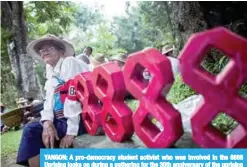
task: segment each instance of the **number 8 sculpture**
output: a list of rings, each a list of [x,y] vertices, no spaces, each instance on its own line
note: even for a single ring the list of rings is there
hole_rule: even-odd
[[[202,147],[209,148],[247,148],[247,101],[238,95],[238,90],[247,78],[247,40],[238,36],[224,28],[216,28],[204,32],[193,35],[187,43],[179,57],[181,74],[184,82],[192,87],[196,91],[204,96],[204,100],[196,110],[191,119],[193,139],[196,143]],[[216,48],[224,53],[231,59],[222,72],[215,76],[211,75],[200,67],[200,63],[207,52],[213,47]],[[223,112],[230,116],[239,122],[239,124],[236,129],[226,136],[221,133],[211,126],[211,120],[221,112]]]
[[[156,49],[153,48],[142,51],[133,54],[128,57],[126,64],[123,70],[124,72],[125,83],[129,92],[136,98],[140,100],[140,104],[133,116],[133,122],[136,134],[144,143],[147,147],[156,148],[160,148],[169,147],[173,145],[181,136],[183,134],[183,130],[181,116],[179,112],[173,108],[173,106],[162,96],[162,92],[167,93],[172,85],[174,80],[170,62],[166,57],[162,56],[160,52]],[[150,82],[144,80],[143,75],[145,68],[149,70],[153,75]],[[150,115],[155,118],[162,124],[163,128],[164,129],[160,129],[152,123],[149,119]]]

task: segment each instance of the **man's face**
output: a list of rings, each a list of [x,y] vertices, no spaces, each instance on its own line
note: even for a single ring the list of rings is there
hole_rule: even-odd
[[[83,52],[85,53],[83,54],[87,54],[85,55],[89,56],[91,55],[91,50],[89,48],[85,48]]]
[[[47,65],[48,64],[49,64],[54,67],[58,61],[61,56],[61,52],[59,51],[52,45],[44,44],[46,45],[44,45],[40,48],[39,53],[41,57]]]

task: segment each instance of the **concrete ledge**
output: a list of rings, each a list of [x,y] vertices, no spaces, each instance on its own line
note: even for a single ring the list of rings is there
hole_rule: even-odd
[[[74,144],[74,148],[147,148],[139,138],[135,135],[132,136],[131,140],[121,143],[112,142],[107,136],[91,136],[87,134],[86,134],[76,137],[73,143]],[[199,148],[193,141],[191,137],[191,134],[186,132],[175,144],[174,148]]]

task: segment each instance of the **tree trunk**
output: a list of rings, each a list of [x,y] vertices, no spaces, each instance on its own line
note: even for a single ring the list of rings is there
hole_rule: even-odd
[[[42,96],[40,90],[39,85],[36,78],[35,71],[33,65],[33,61],[31,57],[27,55],[26,49],[27,43],[27,29],[25,24],[24,15],[23,2],[1,2],[2,6],[2,17],[4,20],[1,25],[11,33],[11,38],[8,43],[8,52],[11,64],[12,69],[15,74],[18,92],[20,97],[26,97],[30,96],[36,99],[41,99]]]
[[[204,30],[207,28],[207,24],[203,16],[203,11],[202,13],[201,8],[198,2],[192,2],[180,1],[178,2],[172,2],[171,6],[172,10],[171,16],[174,29],[175,33],[175,34],[179,37],[177,38],[182,40],[179,47],[181,49],[188,39],[193,33],[199,32]]]

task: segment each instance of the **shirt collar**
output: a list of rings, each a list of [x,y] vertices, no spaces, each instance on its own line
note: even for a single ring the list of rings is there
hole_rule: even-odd
[[[62,62],[63,62],[64,58],[60,58],[57,63],[55,67],[53,68],[52,66],[48,65],[47,64],[46,73],[47,73],[46,77],[49,78],[53,76],[56,76],[60,74]]]
[[[53,70],[55,73],[60,73],[62,63],[64,59],[65,58],[60,58]]]

